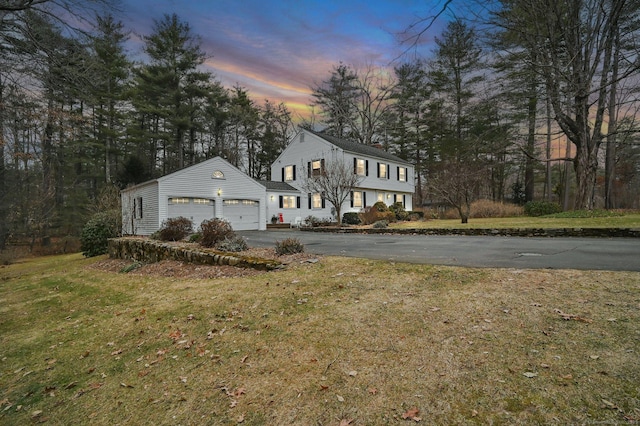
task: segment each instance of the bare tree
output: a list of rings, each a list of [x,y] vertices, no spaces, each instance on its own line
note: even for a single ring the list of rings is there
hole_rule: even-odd
[[[461,219],[461,223],[467,223],[471,212],[471,203],[477,199],[479,191],[482,185],[486,180],[486,171],[484,167],[471,161],[452,161],[440,164],[440,169],[429,181],[429,187],[430,191],[438,196],[457,210]]]
[[[358,186],[363,177],[354,173],[353,167],[348,163],[339,159],[335,159],[324,162],[323,167],[317,175],[305,175],[302,179],[302,188],[307,192],[314,194],[321,194],[324,199],[331,203],[334,207],[336,212],[338,225],[341,225],[342,218],[341,216],[342,206],[349,196],[353,188]]]

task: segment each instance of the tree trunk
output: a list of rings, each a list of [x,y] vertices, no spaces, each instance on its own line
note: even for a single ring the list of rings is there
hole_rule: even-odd
[[[528,102],[528,133],[526,149],[528,155],[526,157],[524,182],[525,186],[525,202],[533,201],[535,192],[534,181],[534,166],[536,123],[537,101],[537,96],[534,94],[537,88],[535,82],[532,85]]]

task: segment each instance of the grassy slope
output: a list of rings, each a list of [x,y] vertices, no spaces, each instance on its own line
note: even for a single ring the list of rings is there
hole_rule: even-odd
[[[0,424],[18,424],[45,421],[49,424],[245,424],[249,425],[304,424],[338,425],[341,420],[355,419],[354,425],[407,424],[401,417],[415,406],[424,424],[523,424],[619,422],[640,418],[640,274],[579,271],[485,270],[388,263],[354,259],[324,258],[315,265],[294,265],[285,271],[235,279],[187,280],[107,273],[88,268],[95,260],[69,255],[32,260],[0,269]],[[556,310],[577,316],[565,319]]]
[[[459,219],[451,220],[432,220],[416,222],[403,222],[396,224],[391,224],[390,227],[407,228],[435,228],[454,229],[459,228],[463,229],[476,228],[640,228],[640,214],[626,214],[622,216],[600,217],[524,217],[498,218],[475,218],[469,219],[469,223],[465,224],[461,224]]]

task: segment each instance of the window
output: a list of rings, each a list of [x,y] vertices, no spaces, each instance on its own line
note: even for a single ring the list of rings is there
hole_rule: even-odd
[[[300,197],[292,196],[282,196],[282,194],[279,198],[279,207],[285,209],[292,209],[299,208],[300,202]]]
[[[388,179],[389,177],[389,169],[388,164],[382,163],[378,163],[378,176],[379,178]]]
[[[311,208],[315,209],[319,209],[324,207],[322,197],[320,193],[313,193],[311,199]]]
[[[170,198],[169,200],[170,204],[175,204],[173,205],[180,204],[189,204],[189,198]]]
[[[368,161],[363,159],[354,158],[354,174],[361,176],[367,176],[368,174]]]
[[[212,173],[212,179],[224,179],[224,174],[222,171],[218,170],[217,170]]]
[[[408,168],[402,167],[398,167],[398,181],[404,182],[406,181],[407,169]]]
[[[395,203],[399,203],[403,205],[404,207],[404,195],[400,194],[395,194]]]
[[[295,165],[290,165],[283,168],[283,174],[282,181],[286,182],[289,181],[294,181],[296,178],[296,169]]]
[[[142,197],[138,197],[134,199],[134,218],[137,219],[142,219],[143,217],[143,212]]]
[[[199,198],[194,198],[193,200],[194,204],[199,205],[212,205],[212,204],[211,200],[207,199]]]
[[[311,177],[318,176],[322,175],[323,172],[325,167],[324,166],[324,160],[322,159],[320,160],[314,160],[308,163],[308,176]]]
[[[357,207],[361,208],[365,206],[366,204],[366,195],[364,192],[358,191],[353,191],[351,194],[351,207]]]
[[[377,201],[380,202],[384,202],[384,193],[378,193],[377,196]]]

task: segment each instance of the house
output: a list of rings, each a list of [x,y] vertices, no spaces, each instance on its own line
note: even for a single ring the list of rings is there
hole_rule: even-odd
[[[304,172],[308,176],[319,172],[327,161],[345,161],[361,179],[360,185],[352,190],[349,198],[342,208],[342,212],[358,211],[380,200],[389,205],[400,201],[408,211],[412,209],[412,196],[414,192],[414,169],[411,164],[380,149],[340,139],[309,130],[301,130],[293,139],[271,167],[272,181],[259,181],[253,179],[220,157],[216,157],[156,179],[127,188],[121,192],[124,234],[149,235],[158,230],[165,219],[180,216],[190,218],[196,227],[205,219],[220,218],[228,220],[234,230],[265,230],[267,223],[275,217],[279,222],[292,223],[309,216],[331,219],[335,217],[335,208],[319,194],[309,194],[304,191]]]

